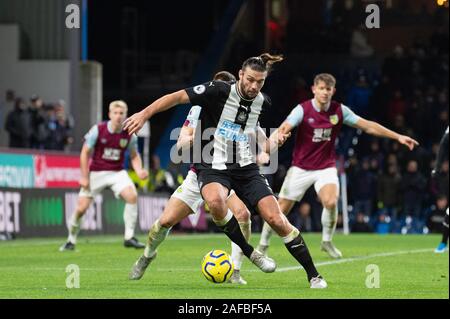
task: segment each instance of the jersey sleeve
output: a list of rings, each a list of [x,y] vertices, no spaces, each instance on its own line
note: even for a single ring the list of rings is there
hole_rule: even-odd
[[[196,105],[191,108],[187,117],[185,121],[184,126],[195,128],[197,127],[199,116],[200,118],[201,107],[197,105]]]
[[[299,104],[293,109],[289,115],[286,120],[291,126],[296,127],[303,121],[304,113],[303,107]]]
[[[134,134],[133,134],[130,139],[127,149],[129,150],[127,151],[138,151],[138,137]]]
[[[199,105],[203,107],[210,107],[213,103],[210,102],[219,96],[220,92],[224,82],[216,81],[212,81],[206,83],[189,88],[185,89],[188,96],[191,104],[195,105]]]
[[[96,125],[94,125],[84,137],[85,141],[85,144],[89,147],[87,148],[93,149],[97,141],[99,132],[98,130],[98,126]]]
[[[343,119],[343,123],[350,126],[353,126],[362,118],[357,115],[348,107],[344,105],[342,105]]]

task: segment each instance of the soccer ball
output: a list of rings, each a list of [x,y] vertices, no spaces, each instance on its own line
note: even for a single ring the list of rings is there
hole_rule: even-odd
[[[221,250],[214,250],[207,253],[204,257],[202,261],[202,272],[206,279],[214,283],[224,283],[230,278],[234,271],[234,267],[230,257],[227,253]]]

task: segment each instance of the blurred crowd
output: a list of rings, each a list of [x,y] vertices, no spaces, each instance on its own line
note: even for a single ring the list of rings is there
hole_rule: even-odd
[[[0,101],[0,146],[6,147],[45,150],[70,151],[70,147],[74,140],[73,134],[74,122],[73,117],[66,112],[65,103],[62,99],[55,103],[44,103],[43,99],[37,95],[32,95],[28,101],[20,97],[16,97],[14,90],[7,90],[5,96],[4,101]]]

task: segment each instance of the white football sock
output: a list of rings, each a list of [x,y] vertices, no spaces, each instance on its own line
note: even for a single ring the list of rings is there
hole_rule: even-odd
[[[233,217],[234,216],[232,212],[229,210],[228,209],[226,216],[221,220],[216,220],[213,218],[214,223],[218,226],[223,226],[227,224]]]
[[[168,234],[170,230],[170,228],[162,227],[158,219],[152,226],[149,231],[147,243],[144,252],[144,256],[148,258],[153,257],[155,254],[158,246],[164,241]]]
[[[281,238],[285,244],[287,244],[291,242],[299,236],[300,232],[298,229],[294,227],[293,230],[286,236]]]
[[[71,217],[68,227],[68,237],[67,241],[73,243],[71,244],[76,244],[78,235],[80,230],[80,223],[82,216],[77,214],[79,213],[75,212],[74,212]]]
[[[232,247],[232,251],[231,255],[235,271],[236,270],[240,270],[243,262],[244,255],[240,247],[233,242],[231,242]],[[246,222],[239,222],[239,225],[244,237],[247,241],[248,242],[250,238],[251,232],[251,221],[249,220]]]
[[[130,204],[126,203],[125,205],[124,212],[124,219],[125,229],[124,240],[128,240],[134,237],[135,229],[137,221],[138,215],[138,207],[137,203],[135,204]]]
[[[264,222],[263,228],[261,234],[261,236],[259,244],[263,246],[269,246],[270,244],[270,239],[273,233],[273,231],[269,224],[266,222]]]
[[[337,216],[338,212],[336,206],[333,210],[329,210],[325,208],[323,209],[322,214],[321,220],[322,224],[322,241],[332,241],[333,236],[336,228],[337,220]]]

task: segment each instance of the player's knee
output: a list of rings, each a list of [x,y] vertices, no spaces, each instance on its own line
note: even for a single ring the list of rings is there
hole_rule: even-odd
[[[138,195],[136,191],[130,191],[126,196],[124,199],[125,199],[126,203],[134,205],[135,204],[136,204],[138,199]]]
[[[323,203],[322,203],[325,208],[329,210],[334,210],[336,208],[337,204],[337,198],[333,197],[331,197],[323,200]]]
[[[137,193],[135,193],[131,195],[128,200],[127,203],[132,204],[133,204],[133,205],[137,203]]]
[[[211,212],[214,212],[219,211],[225,207],[225,200],[219,196],[213,196],[207,200],[207,204]]]

